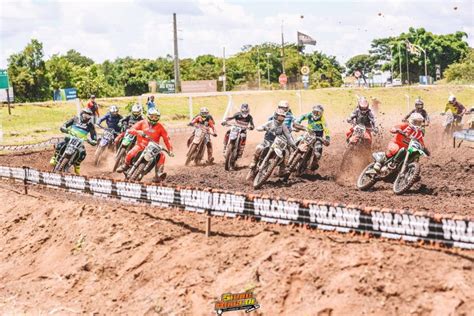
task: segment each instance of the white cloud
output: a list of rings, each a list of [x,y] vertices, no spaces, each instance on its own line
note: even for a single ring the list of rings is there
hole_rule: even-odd
[[[318,39],[317,47],[307,47],[307,51],[320,50],[327,54],[335,55],[342,63],[355,54],[368,52],[372,38],[391,36],[407,31],[410,26],[422,27],[435,33],[448,33],[461,30],[469,34],[468,42],[473,46],[473,5],[470,0],[460,1],[423,0],[411,1],[319,1],[286,3],[277,1],[265,2],[258,0],[252,2],[220,0],[172,1],[133,0],[123,1],[79,1],[40,1],[36,0],[14,1],[0,0],[0,67],[5,67],[9,55],[22,49],[33,37],[43,42],[46,56],[75,49],[99,62],[108,59],[129,56],[144,58],[163,57],[173,52],[172,29],[172,12],[178,13],[179,51],[181,57],[193,57],[200,54],[221,55],[223,45],[229,55],[238,52],[243,45],[267,42],[281,42],[280,27],[284,19],[285,42],[295,42],[297,29]]]

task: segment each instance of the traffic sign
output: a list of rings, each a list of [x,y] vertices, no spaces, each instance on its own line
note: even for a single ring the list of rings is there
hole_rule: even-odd
[[[282,73],[279,77],[279,81],[280,85],[286,85],[288,80],[287,75],[283,73],[283,75]]]
[[[310,70],[308,66],[303,66],[301,69],[301,74],[304,75],[308,75],[310,72]]]
[[[0,70],[0,89],[8,89],[9,87],[9,78],[6,70]]]
[[[358,70],[357,69],[354,73],[354,75],[357,79],[358,78],[361,76],[361,72]]]
[[[309,83],[309,76],[307,75],[303,75],[302,78],[302,82],[305,83]]]

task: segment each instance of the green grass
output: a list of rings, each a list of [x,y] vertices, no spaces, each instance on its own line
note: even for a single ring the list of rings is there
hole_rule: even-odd
[[[474,88],[470,86],[442,85],[444,86],[383,88],[365,89],[322,89],[301,91],[302,105],[302,112],[308,112],[313,104],[324,104],[327,118],[346,116],[352,111],[356,104],[356,95],[362,95],[368,98],[374,96],[382,102],[380,111],[395,115],[407,112],[407,99],[404,95],[409,95],[411,100],[410,107],[413,107],[414,100],[420,96],[425,102],[426,108],[430,113],[442,111],[450,93],[454,93],[463,104],[469,107],[474,104]],[[43,102],[45,103],[16,104],[10,117],[6,107],[0,108],[0,123],[3,128],[3,139],[2,144],[34,143],[58,134],[61,124],[76,113],[76,104],[64,102]],[[231,112],[236,111],[240,103],[249,103],[253,114],[258,124],[271,114],[279,100],[284,99],[289,101],[295,114],[301,114],[298,104],[297,92],[293,90],[284,91],[279,90],[262,93],[246,93],[236,94],[232,96],[234,106]],[[155,99],[156,103],[162,114],[162,121],[169,125],[182,125],[189,117],[188,97],[160,95]],[[193,114],[197,114],[200,107],[207,106],[217,120],[221,120],[227,106],[228,98],[224,95],[208,97],[193,97]],[[113,104],[118,105],[121,113],[126,114],[126,106],[138,102],[140,97],[127,97],[121,98],[98,99],[101,115],[107,111],[108,106]],[[146,103],[146,97],[141,97],[142,104]],[[88,102],[84,100],[82,107]]]

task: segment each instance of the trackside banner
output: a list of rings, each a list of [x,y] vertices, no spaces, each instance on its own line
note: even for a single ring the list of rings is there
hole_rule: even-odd
[[[177,207],[189,211],[221,216],[235,217],[239,216],[254,217],[261,221],[284,224],[300,224],[323,230],[333,230],[341,232],[350,232],[367,233],[374,236],[417,242],[423,241],[437,243],[450,247],[474,249],[474,220],[470,218],[451,217],[447,215],[433,215],[388,209],[366,208],[314,201],[302,201],[291,199],[276,199],[264,196],[243,194],[211,189],[183,188],[120,181],[104,178],[95,178],[47,172],[28,168],[20,168],[0,166],[0,177],[19,180],[55,188],[60,188],[79,193],[84,193],[106,198],[112,198],[132,202],[140,202],[163,207]]]

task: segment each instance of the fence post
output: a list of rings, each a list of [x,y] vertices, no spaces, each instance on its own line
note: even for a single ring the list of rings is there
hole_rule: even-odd
[[[206,233],[205,231],[206,237],[210,237],[211,233],[211,217],[210,210],[207,210],[206,213]]]
[[[189,117],[191,121],[193,118],[193,105],[192,96],[189,96],[188,102],[189,110]]]
[[[28,172],[27,171],[28,167],[27,166],[23,166],[24,174],[24,194],[27,195],[28,195],[28,189],[27,180],[27,176]]]

